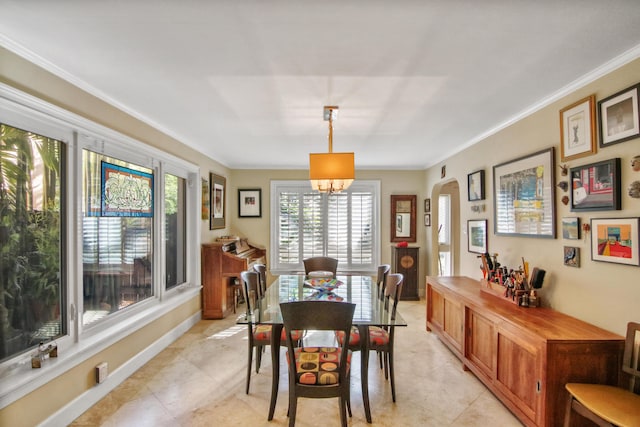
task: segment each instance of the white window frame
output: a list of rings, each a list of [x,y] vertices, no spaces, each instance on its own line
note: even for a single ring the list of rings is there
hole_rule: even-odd
[[[55,340],[62,356],[57,363],[45,364],[41,369],[33,370],[30,366],[30,352],[23,353],[0,364],[0,410],[72,368],[164,315],[200,293],[199,277],[200,211],[201,194],[199,190],[200,174],[198,166],[25,93],[0,82],[0,122],[18,128],[62,141],[66,144],[66,185],[63,190],[66,202],[66,252],[63,258],[66,262],[66,298],[63,302],[67,315],[64,319],[67,334]],[[154,296],[82,329],[82,267],[82,151],[85,148],[152,168],[155,176],[164,178],[165,171],[187,179],[186,228],[187,249],[186,258],[186,282],[166,291],[162,267],[164,250],[164,179],[155,179],[154,222],[154,276],[161,279],[154,282]]]
[[[272,180],[270,188],[270,237],[270,269],[273,274],[299,273],[304,272],[304,267],[301,260],[297,265],[285,264],[287,265],[281,265],[278,260],[278,256],[279,228],[278,224],[279,218],[279,193],[285,189],[296,191],[312,192],[310,181],[306,180]],[[373,202],[372,213],[373,217],[372,244],[372,253],[373,257],[371,265],[360,268],[355,268],[350,266],[338,265],[338,271],[356,274],[371,274],[375,273],[380,262],[380,181],[376,180],[359,180],[353,182],[351,186],[344,192],[361,191],[369,191],[373,193]]]

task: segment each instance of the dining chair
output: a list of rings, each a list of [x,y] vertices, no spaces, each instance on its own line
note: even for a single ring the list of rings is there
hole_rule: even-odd
[[[391,268],[389,264],[383,264],[379,266],[378,265],[377,276],[376,284],[377,288],[378,296],[383,301],[385,294],[386,280]]]
[[[259,297],[259,284],[258,273],[254,271],[243,271],[241,274],[243,295],[245,300],[248,331],[248,359],[246,385],[246,394],[249,394],[251,374],[251,370],[253,359],[253,350],[256,349],[256,355],[255,372],[259,373],[264,348],[270,344],[271,338],[272,325],[268,324],[261,324],[258,320],[254,322],[254,315],[258,311],[256,308]],[[294,330],[292,334],[295,340],[299,342],[302,338],[302,332],[298,330]],[[281,335],[281,346],[285,346],[286,334],[284,328]],[[272,349],[272,351],[279,351],[279,349]]]
[[[266,264],[257,263],[253,265],[253,269],[258,273],[259,282],[260,296],[262,297],[265,295],[267,287],[266,280],[267,280],[266,275]]]
[[[335,279],[338,263],[337,259],[329,257],[320,256],[318,257],[312,257],[304,259],[303,262],[305,270],[305,275],[309,275],[310,272],[319,271],[327,271],[332,273]]]
[[[391,325],[387,328],[376,326],[371,326],[368,328],[369,334],[369,350],[377,352],[382,355],[382,359],[384,365],[385,379],[390,379],[392,394],[392,399],[395,403],[396,401],[394,367],[394,349],[395,327]],[[385,309],[390,311],[391,319],[395,319],[398,304],[402,291],[404,276],[398,272],[387,276],[384,304]],[[349,350],[356,351],[363,349],[359,329],[352,327],[349,336]],[[335,336],[341,345],[344,341],[345,335],[338,331]]]
[[[351,355],[346,342],[337,347],[332,346],[322,347],[294,347],[295,339],[292,333],[287,332],[287,359],[289,374],[289,426],[294,427],[297,409],[297,401],[299,397],[312,398],[328,398],[335,397],[339,398],[340,416],[342,427],[347,426],[347,407],[350,407],[350,371]],[[286,331],[302,330],[327,331],[341,331],[346,334],[351,328],[356,304],[339,302],[321,301],[298,301],[280,304],[284,327]]]
[[[564,427],[571,426],[571,416],[573,410],[600,426],[609,426],[614,425],[623,427],[630,426],[640,426],[640,323],[628,322],[622,366],[622,371],[629,375],[629,388],[625,389],[615,386],[599,384],[567,383],[565,387],[569,394],[565,414]]]

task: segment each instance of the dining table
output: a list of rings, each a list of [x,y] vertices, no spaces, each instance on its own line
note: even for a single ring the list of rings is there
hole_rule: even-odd
[[[338,275],[334,280],[313,278],[298,274],[285,274],[277,277],[262,297],[257,299],[254,312],[251,319],[240,318],[237,322],[246,324],[250,319],[252,323],[271,324],[272,387],[268,420],[273,420],[278,393],[280,369],[280,348],[283,323],[280,307],[280,303],[308,300],[324,300],[353,303],[356,305],[352,324],[359,329],[361,340],[361,382],[363,402],[367,422],[372,423],[368,389],[369,327],[374,326],[386,327],[407,326],[406,322],[398,311],[393,316],[387,304],[378,297],[375,280],[370,275]]]

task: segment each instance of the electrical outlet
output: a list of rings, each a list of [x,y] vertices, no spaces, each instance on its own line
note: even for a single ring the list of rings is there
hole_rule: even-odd
[[[102,362],[95,367],[96,382],[99,384],[105,381],[108,375],[108,363],[106,362]]]

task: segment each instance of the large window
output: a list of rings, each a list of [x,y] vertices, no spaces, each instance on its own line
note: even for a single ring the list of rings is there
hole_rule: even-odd
[[[199,237],[199,190],[189,183],[200,182],[198,167],[145,144],[0,84],[0,391],[0,399],[10,392],[13,397],[38,387],[32,376],[22,374],[39,343],[54,339],[65,356],[64,363],[46,364],[43,370],[63,371],[68,365],[98,353],[115,340],[124,338],[135,328],[152,321],[198,294],[197,280]]]
[[[137,172],[153,176],[153,170],[135,164],[99,154],[89,150],[83,150],[82,172],[83,176],[83,239],[83,325],[88,325],[110,314],[153,296],[154,290],[152,286],[153,256],[153,216],[139,216],[141,211],[138,207],[141,199],[149,206],[152,202],[148,187],[146,192],[140,189],[135,174]],[[107,210],[107,199],[111,200],[116,209]]]
[[[64,276],[62,257],[66,243],[62,236],[65,222],[65,215],[61,189],[64,185],[64,171],[63,164],[65,145],[60,141],[0,123],[0,339],[0,362],[35,346],[42,341],[47,341],[65,333],[65,323],[61,321],[62,298],[64,286]]]
[[[312,190],[309,181],[271,181],[271,271],[303,271],[303,259],[315,256],[329,256],[339,259],[338,270],[343,271],[371,272],[377,268],[379,257],[379,195],[379,182],[371,181],[357,181],[346,191],[335,194],[320,193]]]

